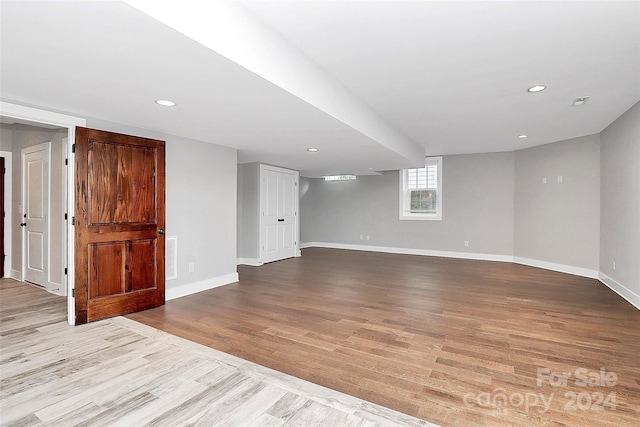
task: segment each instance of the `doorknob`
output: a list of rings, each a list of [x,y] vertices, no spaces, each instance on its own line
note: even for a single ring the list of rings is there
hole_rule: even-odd
[[[21,228],[22,227],[26,227],[27,223],[26,222],[24,223],[20,223]]]
[[[160,228],[162,229],[158,229],[158,234],[163,235],[164,235],[165,232],[164,229]]]

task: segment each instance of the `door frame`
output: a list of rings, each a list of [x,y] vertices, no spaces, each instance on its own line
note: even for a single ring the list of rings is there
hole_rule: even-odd
[[[5,277],[11,277],[12,255],[12,209],[9,207],[12,207],[12,156],[13,153],[9,151],[0,151],[0,156],[5,158],[5,169],[6,171],[4,181],[4,205],[5,209],[4,226],[4,246],[5,252],[4,267]]]
[[[66,277],[67,297],[67,320],[70,325],[75,325],[75,300],[73,291],[75,287],[75,237],[74,228],[69,224],[75,212],[75,191],[74,184],[76,176],[73,148],[75,143],[75,135],[76,127],[86,127],[86,119],[20,105],[0,101],[0,115],[40,123],[58,126],[67,129],[68,139],[66,154],[68,160],[67,179],[67,211],[68,215],[66,235],[66,249],[67,273]]]
[[[24,210],[19,214],[26,214],[27,198],[27,183],[26,156],[31,153],[46,150],[47,162],[47,168],[46,172],[47,176],[46,195],[47,201],[46,214],[46,243],[43,249],[47,254],[46,262],[44,262],[45,276],[45,287],[48,291],[51,287],[50,272],[51,244],[50,233],[51,235],[51,141],[46,142],[26,147],[21,150],[21,204]],[[26,227],[21,227],[21,236],[22,242],[21,246],[22,252],[21,275],[22,279],[25,280],[28,256],[28,235]],[[22,217],[20,222],[26,222]]]
[[[259,227],[258,250],[258,259],[261,266],[264,263],[263,258],[263,248],[265,244],[263,232],[264,222],[264,218],[262,214],[264,207],[262,203],[262,181],[266,170],[269,170],[281,173],[289,174],[294,176],[294,184],[296,197],[294,199],[294,208],[295,214],[294,225],[295,229],[294,234],[294,257],[301,257],[299,233],[300,234],[299,196],[299,171],[264,164],[260,164],[259,168],[258,201],[258,223]]]

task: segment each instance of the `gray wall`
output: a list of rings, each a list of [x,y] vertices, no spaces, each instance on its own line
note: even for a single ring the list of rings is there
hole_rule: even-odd
[[[480,154],[448,156],[443,157],[443,221],[399,221],[399,171],[389,171],[380,176],[360,176],[354,181],[325,181],[321,179],[301,179],[301,242],[322,242],[441,251],[466,252],[499,255],[511,255],[513,248],[514,162],[514,153]],[[469,247],[464,246],[464,240],[469,241]]]
[[[399,221],[398,216],[398,171],[389,171],[380,176],[360,176],[354,181],[326,181],[306,178],[301,181],[301,241],[307,243],[311,242],[385,247],[517,257],[597,271],[599,266],[600,192],[600,140],[598,134],[522,150],[516,152],[447,156],[443,157],[443,221]],[[469,247],[464,246],[464,240],[469,241]],[[558,183],[558,176],[562,176],[562,183]]]
[[[5,124],[0,123],[0,151],[5,151],[12,152],[12,145],[13,133],[12,128],[13,126]]]
[[[259,211],[260,165],[256,163],[238,165],[238,231],[237,239],[238,243],[237,254],[238,258],[259,259],[259,240],[260,236],[259,223]]]
[[[599,264],[600,188],[600,139],[598,134],[535,147],[515,152],[515,185],[514,256],[565,265],[590,269],[597,271]],[[562,176],[562,182],[558,182],[558,176]]]
[[[166,140],[166,236],[178,236],[178,279],[167,281],[167,289],[236,273],[236,193],[237,171],[237,150],[212,144],[95,119],[87,118],[87,126],[92,128],[158,139]],[[188,265],[192,262],[196,263],[195,272],[189,274]]]
[[[22,168],[21,149],[47,142],[51,142],[50,179],[50,226],[49,235],[51,250],[49,264],[49,278],[52,283],[63,284],[63,272],[66,262],[63,251],[63,242],[65,226],[63,216],[66,211],[65,201],[64,160],[62,149],[62,139],[67,137],[67,129],[46,129],[21,124],[9,125],[11,135],[4,131],[0,151],[12,151],[12,199],[11,203],[12,223],[4,225],[11,227],[12,233],[11,255],[11,270],[22,271],[22,230],[20,226],[22,215],[19,209],[22,203]],[[9,276],[10,272],[6,270],[5,274]],[[7,125],[2,125],[6,129]]]
[[[615,121],[601,133],[601,217],[600,240],[600,271],[633,292],[640,302],[640,239],[640,102]],[[614,271],[613,261],[617,263]]]

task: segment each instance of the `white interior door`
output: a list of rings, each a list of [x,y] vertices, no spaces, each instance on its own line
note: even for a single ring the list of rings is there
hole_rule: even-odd
[[[283,170],[263,168],[261,172],[261,184],[260,188],[261,204],[261,262],[269,262],[297,256],[297,204],[298,199],[297,178],[297,173],[293,171],[288,172]]]
[[[48,283],[47,276],[49,238],[48,233],[49,191],[49,172],[50,142],[22,149],[22,217],[21,226],[23,230],[23,257],[22,261],[23,269],[22,276],[24,281],[47,287]]]

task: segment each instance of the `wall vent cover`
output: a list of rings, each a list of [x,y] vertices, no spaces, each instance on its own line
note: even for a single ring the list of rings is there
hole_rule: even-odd
[[[165,257],[166,261],[165,274],[165,280],[177,279],[177,236],[166,236],[166,246]]]

